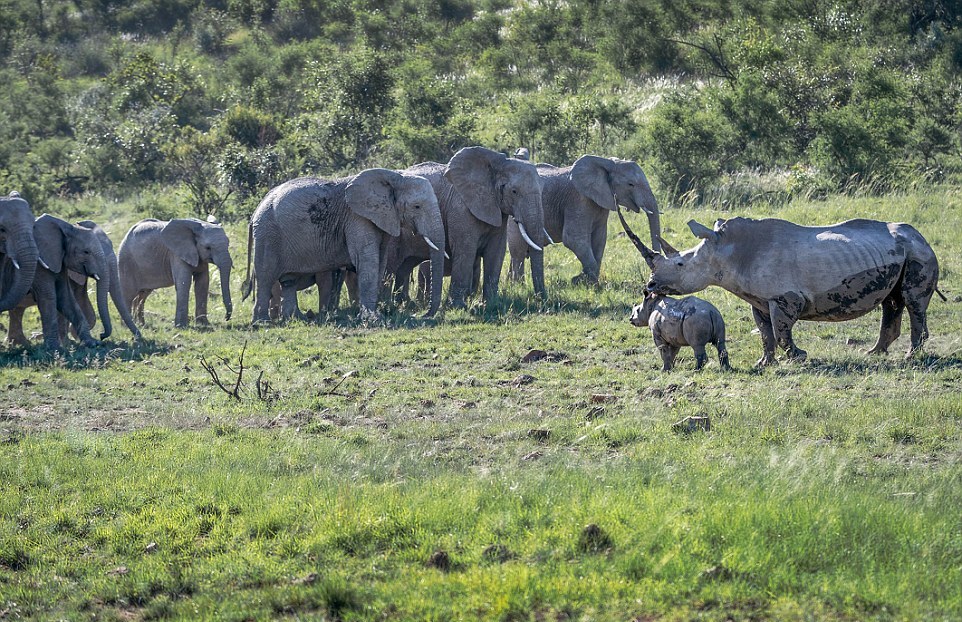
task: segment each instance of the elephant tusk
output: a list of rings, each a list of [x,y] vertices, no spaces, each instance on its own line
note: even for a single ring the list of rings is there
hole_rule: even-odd
[[[548,242],[548,244],[553,244],[555,243],[546,229],[543,229],[546,238]]]
[[[11,258],[11,261],[15,269],[20,270],[20,266],[16,259]]]
[[[524,225],[518,222],[519,230],[523,238],[527,244],[537,251],[542,251],[543,249],[536,244],[529,236],[526,231]]]
[[[438,251],[440,250],[436,244],[432,241],[425,235],[426,236],[422,236],[425,241],[429,246],[432,250]]]
[[[50,270],[50,268],[44,260],[38,256],[38,263],[40,263],[42,267],[48,270]]]
[[[445,259],[451,260],[449,255],[445,250],[444,255]]]
[[[100,280],[100,278],[98,274],[95,273],[90,275],[94,280],[99,282]]]

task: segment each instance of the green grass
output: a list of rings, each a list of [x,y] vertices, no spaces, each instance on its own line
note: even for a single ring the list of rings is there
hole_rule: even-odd
[[[719,289],[702,292],[726,318],[733,374],[719,372],[716,359],[698,373],[690,350],[681,352],[675,371],[662,374],[649,332],[627,324],[628,307],[640,298],[647,271],[613,219],[600,288],[569,285],[579,266],[571,253],[557,245],[546,252],[550,297],[540,304],[525,286],[505,284],[500,302],[421,321],[417,309],[388,309],[385,326],[363,326],[346,309],[328,323],[248,328],[252,301],[235,301],[235,317],[225,327],[217,297],[210,302],[214,329],[173,329],[173,292],[158,292],[148,300],[147,342],[132,345],[122,324],[103,347],[46,355],[36,350],[0,349],[0,618],[51,619],[631,620],[952,620],[962,618],[962,325],[962,200],[956,189],[936,189],[927,194],[792,204],[780,210],[742,210],[745,216],[779,215],[803,223],[828,223],[856,216],[913,222],[937,249],[949,303],[933,300],[928,321],[932,335],[924,355],[905,362],[906,335],[882,358],[865,356],[878,331],[879,313],[841,324],[801,323],[795,334],[809,361],[754,370],[762,348],[745,304]],[[693,240],[683,223],[692,216],[709,224],[725,212],[666,210],[664,235],[679,248]],[[204,355],[230,383],[246,343],[244,385],[237,401],[216,387],[200,364]],[[102,213],[116,246],[135,217],[116,204]],[[710,432],[675,433],[670,425],[691,414],[710,417]],[[246,230],[232,226],[235,264],[243,265]],[[533,347],[562,354],[556,361],[520,362]],[[263,371],[267,400],[257,397],[254,382]]]

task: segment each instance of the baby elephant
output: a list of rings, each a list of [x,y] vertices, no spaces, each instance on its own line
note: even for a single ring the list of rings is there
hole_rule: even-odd
[[[640,327],[646,325],[651,329],[655,344],[661,355],[663,362],[663,371],[670,371],[681,346],[692,346],[696,357],[696,369],[701,369],[708,359],[705,346],[708,342],[714,344],[718,351],[719,363],[724,370],[731,370],[725,342],[725,326],[721,314],[712,304],[693,296],[689,296],[679,300],[666,296],[657,295],[649,292],[642,303],[633,308],[630,321],[634,326]]]

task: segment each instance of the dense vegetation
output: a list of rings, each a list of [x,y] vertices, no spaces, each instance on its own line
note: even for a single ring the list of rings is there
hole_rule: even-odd
[[[937,180],[959,173],[962,114],[962,7],[947,0],[755,0],[587,0],[522,2],[507,0],[0,0],[0,189],[19,189],[41,212],[53,195],[91,191],[122,197],[149,186],[178,190],[177,198],[155,208],[245,217],[266,187],[299,174],[333,175],[375,165],[398,168],[429,159],[445,161],[460,147],[474,143],[507,150],[528,145],[536,160],[565,164],[587,151],[639,160],[665,195],[700,201],[782,200],[796,194],[815,196],[841,189],[883,190]]]

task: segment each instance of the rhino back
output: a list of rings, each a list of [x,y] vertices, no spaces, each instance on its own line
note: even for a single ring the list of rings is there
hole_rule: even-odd
[[[800,294],[808,303],[802,319],[829,319],[823,315],[854,317],[874,308],[895,285],[904,265],[908,246],[905,239],[895,234],[896,225],[871,220],[853,220],[825,227],[807,227],[775,219],[758,220],[736,219],[725,223],[722,229],[727,246],[731,246],[727,289],[753,303],[770,300],[791,292]]]

